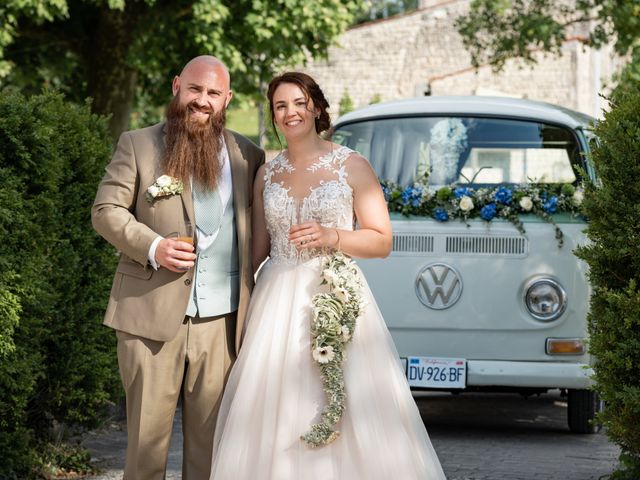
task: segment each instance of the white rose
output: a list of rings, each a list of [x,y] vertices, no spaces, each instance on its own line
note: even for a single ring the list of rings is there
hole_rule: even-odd
[[[469,197],[465,195],[461,198],[459,203],[459,207],[462,211],[467,212],[471,211],[474,207],[474,205],[473,200]]]
[[[161,188],[167,187],[171,185],[172,181],[171,177],[167,175],[161,175],[156,181],[157,185]]]
[[[154,185],[151,185],[147,190],[148,194],[153,198],[154,198],[160,193],[160,189]]]
[[[584,197],[584,192],[581,190],[576,190],[573,195],[572,197],[572,201],[575,206],[579,206],[582,204]]]
[[[533,202],[530,196],[525,196],[523,197],[522,197],[519,203],[520,207],[525,211],[530,211],[533,207]]]

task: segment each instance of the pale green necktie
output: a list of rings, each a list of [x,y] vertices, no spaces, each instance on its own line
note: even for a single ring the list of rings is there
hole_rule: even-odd
[[[207,235],[211,235],[218,230],[221,222],[222,214],[222,204],[217,187],[212,190],[203,188],[198,182],[193,182],[193,194],[194,210],[197,228]]]

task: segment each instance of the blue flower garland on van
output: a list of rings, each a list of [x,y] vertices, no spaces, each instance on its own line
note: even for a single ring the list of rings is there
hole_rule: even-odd
[[[480,217],[483,221],[490,222],[495,218],[502,218],[512,223],[521,234],[527,233],[519,216],[525,214],[533,214],[554,226],[559,248],[563,246],[563,233],[552,217],[557,213],[569,213],[575,216],[580,215],[580,208],[584,195],[583,189],[569,184],[528,184],[512,186],[501,185],[496,187],[475,189],[467,186],[446,186],[434,191],[427,186],[426,182],[417,182],[412,186],[402,187],[390,181],[382,180],[381,185],[390,212],[398,212],[407,216],[412,215],[431,217],[440,222],[444,222],[457,218],[467,223],[469,219]]]

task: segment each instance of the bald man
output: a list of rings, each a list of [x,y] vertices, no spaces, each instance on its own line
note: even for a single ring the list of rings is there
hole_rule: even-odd
[[[164,479],[173,420],[178,399],[182,397],[184,446],[182,479],[187,480],[209,479],[212,457],[212,442],[218,409],[226,378],[240,343],[244,318],[253,282],[251,259],[251,225],[252,185],[257,169],[264,161],[264,152],[244,137],[225,128],[225,112],[232,97],[229,72],[222,62],[210,55],[191,59],[172,83],[173,99],[167,108],[166,121],[147,128],[123,133],[97,192],[92,211],[94,229],[121,252],[115,275],[104,323],[116,331],[119,369],[126,395],[128,442],[124,480]],[[184,230],[186,221],[195,226],[195,246],[171,235]],[[169,184],[175,187],[166,195],[157,193]]]

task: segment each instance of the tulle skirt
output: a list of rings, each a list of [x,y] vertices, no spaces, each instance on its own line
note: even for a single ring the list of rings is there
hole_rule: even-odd
[[[312,448],[299,438],[319,417],[326,402],[319,371],[310,352],[311,297],[320,290],[321,259],[317,258],[294,265],[270,261],[262,268],[252,296],[247,318],[244,342],[230,375],[220,409],[214,441],[212,480],[425,480],[446,479],[408,386],[391,337],[366,283],[363,292],[368,305],[358,321],[352,342],[348,346],[344,371],[347,400],[346,412],[337,427],[340,432],[339,438],[327,446]]]

